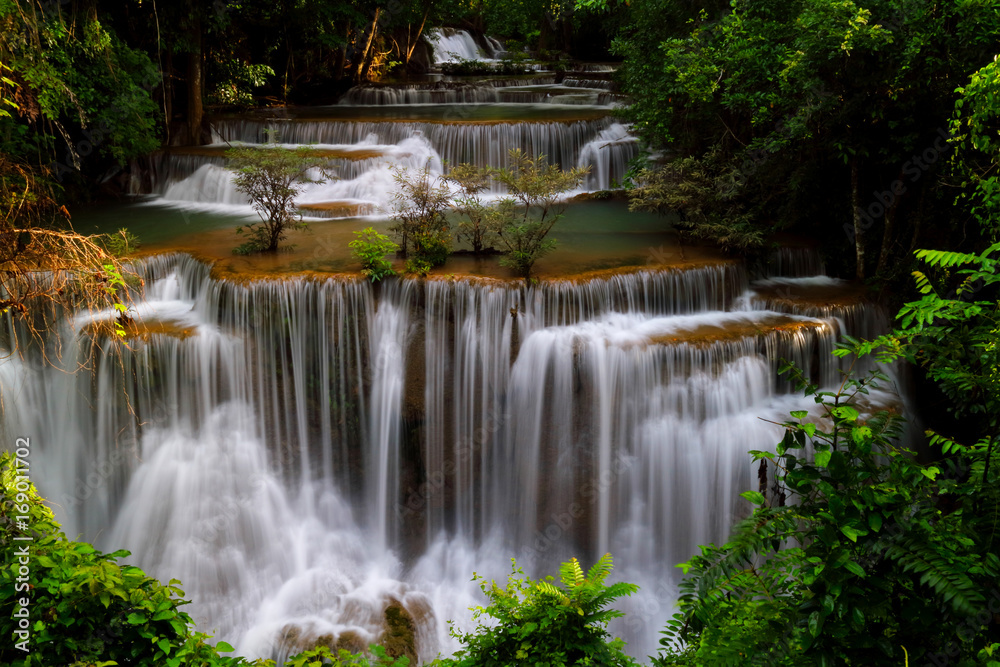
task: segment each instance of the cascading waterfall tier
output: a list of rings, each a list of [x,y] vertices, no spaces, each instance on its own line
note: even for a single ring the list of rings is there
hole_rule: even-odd
[[[605,189],[624,178],[629,162],[638,153],[638,144],[624,126],[607,118],[566,122],[508,122],[483,124],[364,121],[288,121],[232,120],[218,121],[214,126],[216,144],[189,152],[179,151],[163,153],[152,158],[153,191],[163,203],[249,207],[249,199],[234,186],[232,173],[225,168],[223,153],[228,143],[262,144],[273,131],[289,146],[310,144],[313,149],[329,157],[336,178],[306,185],[296,201],[310,216],[347,217],[386,212],[396,186],[390,167],[418,170],[429,164],[433,173],[444,174],[448,165],[471,163],[486,167],[507,164],[511,150],[517,148],[534,155],[545,154],[551,162],[564,167],[590,167],[585,189]],[[337,207],[316,207],[336,201]]]
[[[367,121],[263,121],[239,120],[219,121],[214,126],[216,142],[265,143],[269,134],[277,134],[282,142],[293,144],[352,145],[365,141],[385,145],[395,145],[415,135],[423,136],[444,162],[451,164],[470,163],[482,166],[499,166],[507,163],[509,150],[519,148],[533,155],[544,154],[554,163],[564,167],[575,166],[583,148],[601,132],[616,124],[610,118],[561,122],[440,123]]]
[[[459,103],[496,103],[528,100],[504,98],[505,87],[550,86],[555,84],[555,76],[537,76],[517,78],[493,78],[478,80],[472,83],[445,81],[423,83],[384,85],[361,85],[350,88],[338,104],[349,106],[366,105],[400,105],[442,103],[450,104]]]
[[[96,364],[74,375],[46,365],[28,348],[0,360],[4,426],[32,434],[43,492],[55,502],[69,534],[82,534],[106,549],[130,548],[133,562],[162,579],[182,579],[197,622],[248,655],[280,658],[316,642],[362,648],[385,632],[385,609],[399,604],[417,623],[416,652],[423,661],[455,648],[444,621],[469,627],[468,606],[476,602],[471,571],[501,579],[514,555],[535,574],[549,574],[569,555],[590,560],[610,550],[620,565],[620,576],[645,587],[625,608],[634,615],[615,627],[637,656],[651,654],[668,616],[675,563],[689,558],[699,543],[724,541],[729,524],[749,510],[738,494],[752,485],[748,449],[770,449],[780,438],[779,423],[790,409],[813,409],[774,375],[779,358],[793,360],[823,386],[837,380],[836,335],[879,321],[878,308],[858,300],[855,312],[806,309],[765,295],[772,283],[750,283],[741,263],[727,262],[675,269],[643,270],[530,285],[488,280],[393,280],[377,286],[354,278],[263,280],[241,284],[213,279],[208,267],[182,254],[143,259],[137,267],[147,286],[136,302],[128,345],[84,335],[113,312],[62,318],[65,362],[96,351]],[[16,324],[6,315],[7,342],[16,338]]]

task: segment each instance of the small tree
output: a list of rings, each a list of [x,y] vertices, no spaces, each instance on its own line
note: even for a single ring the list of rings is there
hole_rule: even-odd
[[[637,585],[622,582],[606,585],[605,581],[612,568],[611,554],[605,554],[585,573],[575,558],[559,566],[561,585],[554,584],[551,575],[544,581],[531,581],[514,563],[505,588],[479,577],[475,577],[491,605],[474,608],[473,619],[489,618],[487,623],[480,623],[475,632],[463,634],[453,629],[452,633],[465,647],[456,653],[458,667],[498,667],[510,665],[602,665],[610,667],[624,667],[636,664],[623,652],[624,642],[617,638],[612,639],[606,628],[608,620],[622,616],[622,612],[606,608],[618,598],[631,595],[639,589]]]
[[[450,227],[445,213],[450,203],[450,191],[446,184],[432,174],[429,163],[414,174],[402,167],[393,167],[392,172],[398,188],[393,194],[391,202],[391,213],[396,222],[389,228],[399,243],[401,256],[407,258],[411,245],[418,261],[428,264],[428,268],[444,263],[450,250]]]
[[[239,254],[276,251],[289,228],[303,229],[306,225],[297,213],[294,200],[306,182],[322,183],[323,179],[309,179],[308,172],[313,169],[322,169],[328,160],[316,156],[308,147],[300,147],[294,150],[270,146],[266,147],[240,147],[227,150],[226,157],[229,161],[228,168],[236,172],[234,179],[235,186],[250,198],[254,209],[262,222],[248,224],[237,228],[237,233],[248,235],[248,240],[233,251]]]
[[[494,169],[487,167],[485,168],[470,164],[461,164],[454,168],[445,179],[459,187],[460,195],[454,199],[465,218],[458,222],[456,235],[458,239],[467,241],[472,247],[473,253],[481,254],[495,250],[493,246],[497,240],[495,231],[490,224],[490,209],[482,200],[480,194],[488,188]]]
[[[490,216],[491,225],[505,253],[500,264],[510,267],[525,278],[529,277],[534,263],[555,248],[556,242],[545,237],[563,216],[565,207],[559,204],[560,195],[579,185],[590,168],[574,168],[565,172],[559,166],[549,164],[544,154],[534,158],[515,148],[509,153],[512,167],[494,171],[494,178],[507,188],[509,196],[500,201]]]
[[[363,230],[353,232],[358,238],[349,243],[353,255],[362,265],[362,273],[370,278],[372,282],[376,282],[385,277],[396,274],[391,263],[385,257],[388,253],[396,251],[399,247],[385,235],[378,233],[372,226]]]

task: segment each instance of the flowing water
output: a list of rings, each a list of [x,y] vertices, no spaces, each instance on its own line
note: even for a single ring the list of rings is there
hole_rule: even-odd
[[[622,604],[628,615],[613,627],[637,657],[654,653],[675,592],[678,562],[689,559],[699,544],[726,539],[728,527],[750,509],[738,494],[754,486],[747,450],[773,448],[788,410],[815,409],[775,374],[781,359],[793,360],[822,386],[837,383],[839,364],[831,352],[839,334],[869,335],[885,327],[884,315],[847,284],[825,277],[811,252],[786,250],[774,257],[770,278],[751,280],[743,264],[727,261],[631,269],[583,278],[524,283],[459,277],[371,283],[347,276],[230,281],[212,277],[210,267],[184,254],[155,255],[136,264],[146,288],[135,296],[135,326],[126,346],[88,333],[114,313],[61,314],[48,338],[49,364],[10,316],[3,320],[0,392],[5,435],[31,435],[36,478],[71,536],[79,535],[105,549],[129,548],[132,562],[163,579],[180,578],[200,628],[236,645],[242,655],[280,658],[319,641],[360,650],[384,633],[386,606],[402,605],[416,622],[418,655],[423,661],[455,649],[446,621],[470,628],[469,606],[483,602],[470,576],[506,577],[512,555],[536,576],[554,573],[560,561],[575,555],[588,564],[608,550],[616,557],[616,577],[642,585],[642,592]],[[372,120],[308,119],[284,122],[280,141],[360,154],[343,159],[341,180],[308,187],[301,202],[352,201],[382,206],[393,184],[386,163],[444,170],[446,161],[499,165],[510,147],[546,153],[563,166],[593,165],[585,190],[601,189],[620,179],[636,147],[626,127],[605,116],[581,120],[419,121],[381,117]],[[247,208],[212,150],[159,156],[151,186],[158,200],[207,207]],[[261,142],[270,120],[234,119],[215,123],[219,140]],[[402,88],[393,104],[408,104]],[[457,50],[460,34],[444,44]]]

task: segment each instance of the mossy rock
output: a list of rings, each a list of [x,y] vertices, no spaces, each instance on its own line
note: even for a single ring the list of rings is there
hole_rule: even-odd
[[[417,664],[417,656],[415,630],[415,624],[412,617],[399,601],[392,599],[384,612],[386,629],[381,644],[385,649],[388,656],[395,658],[406,656],[410,661],[411,666]]]

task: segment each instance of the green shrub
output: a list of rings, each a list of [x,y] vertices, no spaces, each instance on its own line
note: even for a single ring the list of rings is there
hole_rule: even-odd
[[[368,277],[374,282],[395,274],[391,262],[386,259],[386,255],[397,250],[398,246],[387,236],[379,233],[371,226],[363,230],[354,232],[356,239],[348,244],[352,251],[353,256],[362,264],[362,273]]]
[[[235,172],[233,181],[237,188],[249,197],[260,221],[247,224],[236,228],[238,234],[245,234],[248,240],[233,250],[235,254],[245,255],[260,252],[276,252],[288,229],[304,229],[306,224],[296,212],[294,200],[307,182],[322,183],[323,179],[311,180],[307,173],[314,168],[323,171],[328,159],[315,155],[309,147],[301,146],[294,150],[271,146],[231,147],[225,154],[228,163],[227,168]]]
[[[417,275],[421,277],[426,277],[433,267],[430,263],[422,259],[414,257],[406,260],[405,267],[406,272]]]
[[[709,545],[682,567],[688,577],[681,583],[680,611],[669,625],[663,643],[668,652],[658,664],[781,665],[791,667],[830,665],[901,666],[908,655],[912,664],[925,664],[937,651],[972,658],[988,638],[996,639],[987,596],[1000,574],[1000,560],[979,504],[986,499],[989,515],[997,510],[997,473],[988,474],[986,447],[963,450],[963,455],[940,465],[924,466],[898,444],[899,418],[885,411],[865,419],[851,403],[877,386],[878,372],[861,379],[848,377],[838,392],[820,391],[791,367],[787,368],[821,407],[822,421],[809,416],[805,410],[793,412],[775,452],[750,452],[762,468],[760,490],[742,494],[757,507],[751,516],[738,524],[724,546]],[[676,654],[681,642],[687,646],[684,653],[695,658],[689,663]],[[769,498],[768,469],[776,479]]]
[[[482,620],[474,632],[462,634],[453,628],[451,633],[465,645],[450,663],[462,667],[506,667],[512,665],[543,665],[557,667],[580,665],[626,666],[636,664],[623,652],[624,642],[617,638],[611,639],[605,627],[608,620],[622,616],[621,612],[607,608],[615,599],[633,594],[639,587],[628,583],[604,584],[612,568],[612,557],[607,553],[585,574],[575,558],[559,567],[561,584],[554,584],[551,575],[544,581],[531,581],[512,560],[512,571],[505,588],[479,577],[475,577],[490,602],[489,606],[474,608],[474,620]]]
[[[505,253],[500,263],[513,269],[522,277],[528,278],[536,261],[556,247],[555,241],[546,237],[556,223],[562,218],[565,208],[559,198],[580,183],[588,172],[588,168],[575,168],[564,171],[557,165],[549,164],[545,155],[533,157],[516,148],[509,154],[512,167],[492,171],[493,178],[507,188],[508,196],[500,200],[489,214],[489,224]]]
[[[454,76],[493,75],[518,75],[527,73],[529,70],[520,63],[512,59],[505,59],[497,61],[484,61],[473,59],[460,59],[454,62],[442,63],[440,66],[443,73]]]
[[[444,265],[451,251],[450,238],[447,228],[444,229],[432,230],[417,233],[414,238],[416,258],[434,267]]]
[[[394,221],[389,231],[398,239],[402,257],[407,257],[411,246],[419,259],[435,267],[445,262],[450,251],[450,225],[446,215],[450,202],[450,191],[443,179],[432,173],[429,162],[421,170],[413,172],[403,167],[393,167],[392,172],[398,188],[392,195],[391,210]]]
[[[103,248],[109,253],[117,257],[121,257],[132,253],[138,250],[141,244],[137,236],[132,233],[125,228],[121,228],[118,232],[113,233],[103,234],[98,237],[98,241]]]
[[[493,251],[493,246],[497,239],[495,231],[488,225],[490,208],[482,199],[482,193],[487,190],[493,173],[493,168],[476,166],[471,164],[460,164],[451,170],[445,179],[459,187],[459,192],[455,202],[462,217],[457,226],[457,238],[470,244],[475,255]]]

